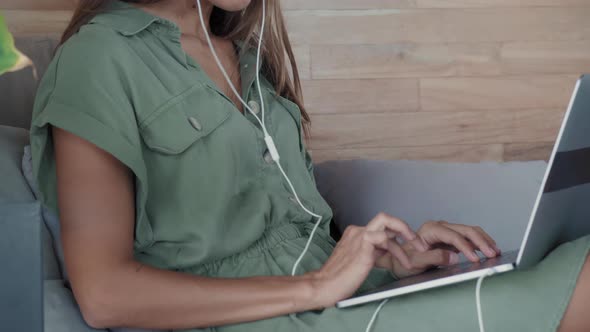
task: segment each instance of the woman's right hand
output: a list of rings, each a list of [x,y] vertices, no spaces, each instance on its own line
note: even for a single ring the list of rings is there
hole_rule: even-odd
[[[409,269],[412,267],[408,256],[395,238],[401,235],[406,241],[411,243],[419,251],[426,251],[426,245],[421,241],[411,241],[417,238],[416,234],[406,223],[401,220],[384,213],[380,213],[364,227],[358,226],[348,226],[334,249],[332,254],[321,269],[308,273],[313,285],[314,293],[313,308],[321,308],[333,306],[336,302],[351,296],[357,290],[367,277],[371,269],[375,267],[378,258],[388,253],[395,257],[405,267]]]

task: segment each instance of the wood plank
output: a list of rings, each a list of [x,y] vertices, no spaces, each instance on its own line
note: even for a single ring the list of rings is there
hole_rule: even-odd
[[[583,6],[588,5],[587,0],[283,0],[281,3],[283,9],[369,9],[392,8],[411,8],[415,7],[426,8],[470,8],[493,7],[514,7],[537,6]],[[0,5],[0,9],[52,10],[73,9],[77,0],[3,0]]]
[[[416,6],[420,8],[468,8],[491,7],[514,7],[537,6],[585,6],[589,4],[587,0],[416,0]]]
[[[401,43],[378,45],[315,45],[311,47],[312,67],[313,78],[333,79],[411,77],[487,76],[541,74],[576,74],[587,72],[590,67],[590,39],[581,41],[549,42],[472,43],[437,43],[433,44]]]
[[[538,160],[543,160],[548,161],[552,151],[554,144],[552,143],[515,143],[513,144],[506,144],[504,147],[504,154],[503,159],[506,161],[515,161]]]
[[[537,7],[531,8],[450,9],[364,10],[311,11],[307,10],[285,11],[291,38],[294,44],[369,44],[390,43],[411,41],[416,42],[473,42],[580,40],[590,36],[590,22],[587,18],[590,11],[588,7],[560,7],[552,8]],[[3,12],[12,31],[18,34],[60,33],[65,27],[71,15],[69,11],[4,10]],[[500,17],[503,24],[498,24]]]
[[[299,75],[301,80],[310,79],[311,77],[311,66],[310,53],[310,49],[308,45],[292,45],[293,51],[298,68]]]
[[[545,110],[490,111],[386,113],[372,114],[346,114],[312,115],[312,139],[310,143],[311,149],[344,149],[422,146],[438,145],[515,143],[526,142],[553,142],[558,132],[563,114],[566,112],[562,109],[543,109]]]
[[[505,7],[550,6],[554,7],[573,6],[586,6],[589,4],[587,0],[282,0],[281,3],[283,9],[373,9],[396,8],[476,8]]]
[[[36,10],[73,10],[78,0],[3,0],[0,4],[0,9],[13,9]]]
[[[281,5],[283,9],[340,9],[338,10],[347,9],[373,9],[396,8],[411,8],[416,6],[416,0],[281,0]]]
[[[44,11],[40,10],[36,11],[22,10],[7,10],[3,12],[10,31],[16,36],[36,35],[59,34],[64,31],[71,17],[72,13],[71,11],[55,10],[57,11]]]
[[[419,109],[418,81],[414,79],[370,79],[366,80],[309,80],[303,82],[303,89],[306,107],[310,113],[352,113],[398,111],[415,111]]]
[[[311,151],[313,159],[315,163],[331,160],[370,159],[375,160],[427,160],[453,162],[458,162],[503,161],[503,144],[490,144],[488,145],[454,145],[418,147],[371,148],[365,149],[345,149],[315,150]]]
[[[453,44],[420,44],[408,42],[380,45],[314,45],[311,50],[313,59],[312,74],[314,78],[374,78],[397,77],[436,77],[455,76],[496,75],[500,73],[497,63],[497,57],[501,48],[501,43]]]
[[[379,44],[411,41],[416,42],[474,42],[580,40],[590,36],[590,7],[532,7],[528,8],[492,8],[470,9],[393,9],[371,10],[299,10],[285,12],[289,32],[293,41],[297,43],[320,44]]]
[[[566,108],[578,76],[550,76],[469,78],[430,78],[421,80],[421,105],[423,110],[430,111],[448,111],[469,109],[477,110],[536,108]]]
[[[590,40],[582,40],[578,41],[552,42],[517,42],[505,43],[502,47],[500,54],[501,62],[501,72],[507,74],[529,74],[533,73],[556,74],[563,74],[567,73],[578,74],[584,73],[590,71]]]

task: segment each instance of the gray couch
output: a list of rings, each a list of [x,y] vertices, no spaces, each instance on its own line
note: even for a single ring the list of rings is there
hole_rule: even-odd
[[[503,250],[517,249],[524,233],[524,228],[546,165],[543,161],[511,163],[486,163],[474,164],[436,163],[424,161],[379,161],[357,160],[353,161],[333,161],[315,165],[315,174],[319,190],[334,210],[336,228],[341,230],[349,224],[363,224],[381,210],[402,218],[415,228],[427,220],[445,220],[480,225],[495,237]],[[56,254],[60,246],[54,229],[51,233],[40,215],[34,194],[24,179],[21,164],[24,148],[28,143],[28,130],[33,100],[37,83],[29,69],[0,76],[0,221],[4,219],[0,224],[0,243],[30,238],[31,246],[39,246],[43,256],[43,269],[35,270],[35,264],[40,265],[40,255],[35,251],[10,258],[17,266],[28,265],[30,275],[42,274],[45,332],[94,331],[84,323],[71,292],[66,286]],[[56,41],[44,36],[17,40],[18,47],[34,60],[41,77],[51,58]],[[27,311],[12,305],[18,298],[0,298],[0,307],[3,315],[15,317],[27,315]],[[23,204],[31,204],[33,213],[5,221],[11,210]],[[0,294],[18,294],[30,288],[25,277],[8,291],[1,288],[6,284],[0,282]],[[31,228],[21,227],[24,219],[40,225],[41,237],[35,237]],[[1,331],[7,326],[0,326]]]

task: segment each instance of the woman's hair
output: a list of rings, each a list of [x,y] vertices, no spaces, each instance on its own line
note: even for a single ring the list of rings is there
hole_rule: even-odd
[[[292,101],[298,105],[301,111],[304,134],[309,138],[311,120],[303,105],[303,100],[300,80],[295,59],[286,29],[279,0],[266,0],[266,20],[263,44],[261,54],[263,67],[261,68],[262,72],[275,88],[276,93]],[[245,10],[236,12],[227,12],[215,6],[210,19],[211,32],[218,36],[234,40],[242,40],[246,46],[255,48],[257,44],[262,16],[262,1],[254,0]],[[79,0],[71,20],[60,39],[60,45],[64,43],[100,12],[104,11],[113,0]],[[155,3],[161,0],[119,0],[125,2],[143,4]]]

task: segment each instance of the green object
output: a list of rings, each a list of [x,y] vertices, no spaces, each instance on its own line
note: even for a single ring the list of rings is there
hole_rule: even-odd
[[[134,252],[137,260],[156,267],[204,276],[234,278],[262,275],[288,275],[304,247],[315,219],[306,214],[295,202],[276,164],[267,157],[262,132],[253,115],[240,113],[230,99],[181,48],[179,29],[172,23],[120,2],[114,2],[118,10],[100,14],[60,48],[39,88],[33,116],[31,139],[34,172],[44,204],[57,211],[56,176],[50,125],[62,128],[90,142],[125,164],[135,176],[135,233]],[[489,331],[554,331],[563,313],[590,244],[590,237],[563,246],[535,268],[485,279],[482,290],[484,320]],[[271,84],[264,78],[261,82],[266,106],[266,125],[281,155],[281,161],[304,205],[325,217],[297,273],[320,268],[329,256],[335,244],[328,234],[333,212],[315,188],[312,163],[300,133],[301,119],[299,110],[295,104],[275,94]],[[474,281],[394,299],[382,309],[374,331],[477,331]],[[377,305],[373,303],[345,310],[329,309],[283,316],[261,321],[220,327],[217,331],[363,331]],[[255,56],[250,50],[241,56],[239,66],[243,99],[249,102],[260,100],[254,84]],[[387,271],[374,269],[360,290],[367,290],[394,279]]]
[[[9,31],[5,21],[3,15],[0,14],[0,75],[8,71],[14,71],[19,70],[32,64],[29,58],[24,55],[15,47],[13,38]]]

